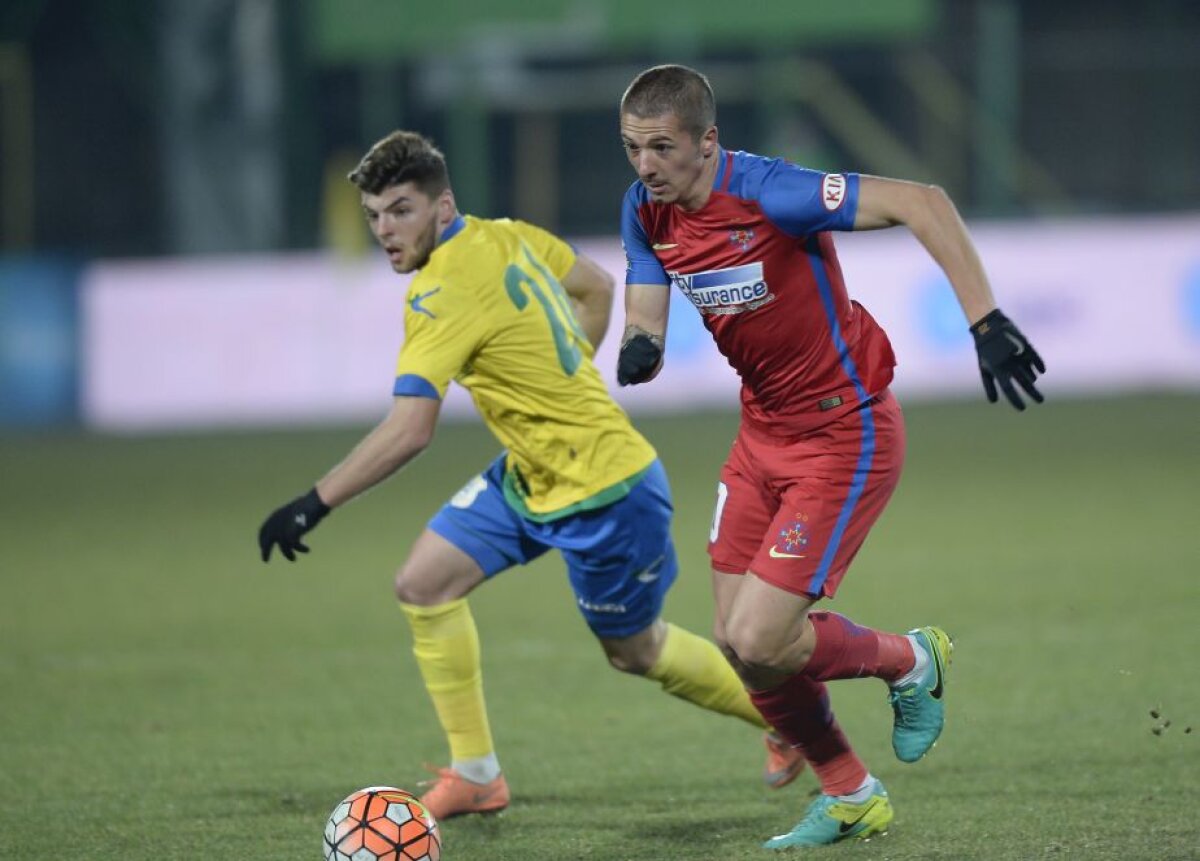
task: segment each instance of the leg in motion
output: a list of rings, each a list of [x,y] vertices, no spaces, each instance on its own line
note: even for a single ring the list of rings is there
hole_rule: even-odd
[[[780,789],[792,783],[804,770],[806,762],[803,751],[791,744],[772,728],[767,726],[763,735],[766,757],[762,775],[763,781],[769,788]],[[731,668],[737,665],[736,656],[728,644],[724,621],[726,615],[744,578],[740,575],[725,574],[714,570],[712,574],[712,587],[714,599],[714,638],[720,651]],[[747,705],[765,722],[757,708],[749,699],[747,694]],[[744,688],[739,675],[739,686]]]
[[[451,766],[436,770],[437,776],[421,799],[438,820],[466,813],[502,811],[509,803],[510,793],[495,752],[483,691],[479,638],[465,595],[485,578],[477,562],[434,531],[426,530],[415,544],[409,559],[397,577],[396,592],[412,631],[414,656],[450,748]]]
[[[773,838],[764,845],[768,848],[823,845],[851,838],[862,838],[885,831],[894,814],[885,790],[856,755],[832,713],[825,683],[796,670],[811,638],[808,611],[813,599],[784,592],[748,573],[731,610],[727,633],[737,669],[751,689],[751,699],[764,717],[789,744],[801,751],[821,783],[822,794],[790,832]]]

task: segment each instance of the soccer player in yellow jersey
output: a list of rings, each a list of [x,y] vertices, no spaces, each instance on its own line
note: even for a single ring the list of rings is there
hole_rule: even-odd
[[[308,492],[273,512],[260,528],[259,545],[265,562],[276,545],[289,561],[308,549],[301,540],[325,515],[400,469],[432,440],[441,402],[452,379],[469,390],[482,418],[507,451],[471,480],[431,519],[396,576],[396,595],[411,626],[416,659],[450,746],[451,761],[422,799],[437,818],[502,810],[511,795],[496,756],[484,703],[478,635],[465,597],[477,586],[506,569],[557,548],[565,562],[579,608],[614,668],[653,679],[672,695],[765,728],[742,685],[714,644],[659,618],[665,593],[677,575],[677,560],[669,531],[672,507],[666,476],[654,450],[612,399],[592,362],[594,351],[608,326],[613,279],[554,235],[521,221],[481,219],[458,214],[443,156],[425,137],[399,130],[375,144],[349,177],[358,188],[369,225],[397,273],[417,272],[408,288],[405,329],[389,415]],[[798,775],[803,759],[768,733],[767,784],[780,787]]]

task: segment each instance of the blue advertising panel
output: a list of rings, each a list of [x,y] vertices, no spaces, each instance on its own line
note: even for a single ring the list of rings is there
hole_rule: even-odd
[[[0,425],[15,426],[44,425],[76,421],[78,414],[78,298],[79,264],[64,258],[22,257],[0,259]]]

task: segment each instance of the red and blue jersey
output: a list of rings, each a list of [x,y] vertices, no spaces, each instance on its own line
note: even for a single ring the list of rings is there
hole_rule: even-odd
[[[672,204],[655,203],[641,181],[635,181],[623,199],[622,237],[627,259],[626,284],[675,285],[695,305],[719,349],[740,376],[743,421],[771,435],[789,436],[809,431],[857,407],[885,389],[892,379],[895,360],[887,335],[863,307],[848,297],[830,230],[853,230],[859,187],[858,174],[825,174],[776,159],[722,149],[711,195],[703,207],[692,213]]]

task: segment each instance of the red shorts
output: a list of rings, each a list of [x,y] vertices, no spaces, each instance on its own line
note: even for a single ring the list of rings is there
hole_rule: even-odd
[[[886,390],[859,409],[798,438],[786,441],[771,440],[742,426],[722,469],[708,551],[715,571],[732,574],[751,572],[773,585],[796,594],[833,597],[844,574],[897,485],[903,465],[905,442],[903,415],[896,399]]]

